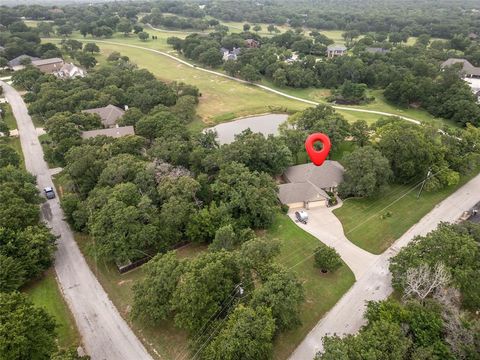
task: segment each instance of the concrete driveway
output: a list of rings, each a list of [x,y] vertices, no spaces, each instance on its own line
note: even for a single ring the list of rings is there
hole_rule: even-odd
[[[339,206],[329,208],[321,207],[308,210],[309,220],[306,225],[296,221],[295,214],[296,209],[289,211],[288,215],[298,226],[318,239],[325,244],[336,249],[342,259],[350,268],[353,272],[357,280],[374,264],[379,256],[370,253],[351,243],[345,236],[342,225],[338,219],[331,211]]]

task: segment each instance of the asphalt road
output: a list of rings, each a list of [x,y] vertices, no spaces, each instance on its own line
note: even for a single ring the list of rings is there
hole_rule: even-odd
[[[375,300],[376,301],[385,299],[392,293],[391,282],[391,275],[388,269],[389,259],[397,254],[401,248],[407,245],[416,235],[424,235],[435,229],[440,222],[453,222],[459,218],[464,211],[468,210],[480,201],[480,175],[477,176],[443,201],[398,239],[391,247],[378,257],[369,268],[340,300],[319,322],[311,331],[290,357],[291,360],[305,360],[312,359],[318,351],[323,350],[321,338],[328,334],[351,334],[357,332],[365,322],[363,315],[367,301]]]
[[[75,241],[72,232],[67,223],[63,220],[64,215],[57,198],[45,202],[41,208],[44,219],[55,235],[59,236],[55,262],[55,269],[60,287],[74,317],[81,336],[85,351],[91,356],[92,360],[135,360],[152,359],[142,344],[121,316],[88,266]],[[0,81],[7,99],[12,107],[14,115],[16,119],[27,170],[36,176],[39,189],[53,185],[49,169],[43,158],[43,151],[38,139],[37,134],[22,98],[14,88],[5,83]]]

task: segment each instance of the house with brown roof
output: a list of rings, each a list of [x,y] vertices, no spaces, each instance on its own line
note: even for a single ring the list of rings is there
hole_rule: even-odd
[[[247,48],[256,48],[260,47],[260,42],[254,39],[249,38],[251,39],[245,39],[245,44]]]
[[[51,74],[61,69],[64,64],[64,63],[63,59],[59,58],[50,58],[46,59],[42,59],[32,60],[32,65],[40,70],[41,72]]]
[[[133,126],[126,126],[122,127],[118,127],[103,129],[94,130],[86,131],[82,132],[81,136],[83,139],[87,139],[92,138],[98,136],[104,136],[116,138],[122,137],[130,135],[135,135],[134,128]]]
[[[111,128],[116,126],[119,119],[124,115],[125,111],[118,107],[111,104],[104,107],[84,110],[81,112],[93,114],[97,114],[101,119],[102,124],[106,128]]]
[[[279,185],[279,190],[278,197],[282,204],[286,204],[291,208],[310,208],[322,206],[327,206],[330,198],[327,192],[335,193],[338,186],[343,180],[344,170],[343,166],[339,162],[327,160],[320,166],[316,166],[312,163],[289,167],[283,174],[283,178],[286,183]]]

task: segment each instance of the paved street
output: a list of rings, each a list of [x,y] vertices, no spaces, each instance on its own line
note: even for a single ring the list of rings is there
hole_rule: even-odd
[[[392,292],[391,283],[391,276],[388,270],[388,264],[389,258],[397,254],[400,249],[405,246],[417,235],[424,235],[435,229],[440,221],[452,222],[459,218],[463,212],[473,207],[480,199],[480,174],[439,204],[429,213],[397,240],[389,249],[379,256],[366,272],[362,275],[352,287],[329,312],[325,315],[297,348],[291,356],[291,360],[311,360],[318,351],[322,350],[322,336],[335,333],[339,335],[357,332],[364,323],[363,315],[367,301],[374,300],[382,300],[388,297]]]
[[[42,207],[42,213],[45,220],[59,238],[55,262],[55,268],[62,292],[73,314],[80,332],[86,352],[95,360],[111,359],[116,360],[136,360],[151,359],[149,354],[121,316],[89,268],[74,239],[73,234],[68,225],[63,219],[64,215],[57,198],[45,203]],[[50,172],[43,158],[43,151],[38,139],[36,131],[22,99],[16,90],[5,83],[0,81],[16,118],[27,170],[37,176],[38,187],[42,189],[47,186],[53,186]]]

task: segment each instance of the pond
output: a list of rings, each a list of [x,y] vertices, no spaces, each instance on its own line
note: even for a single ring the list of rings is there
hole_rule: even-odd
[[[256,133],[261,133],[265,136],[272,134],[277,136],[279,125],[286,121],[289,116],[286,114],[266,114],[268,115],[253,116],[239,119],[217,125],[209,129],[216,131],[218,135],[217,139],[220,144],[227,144],[234,141],[234,136],[249,128]]]

